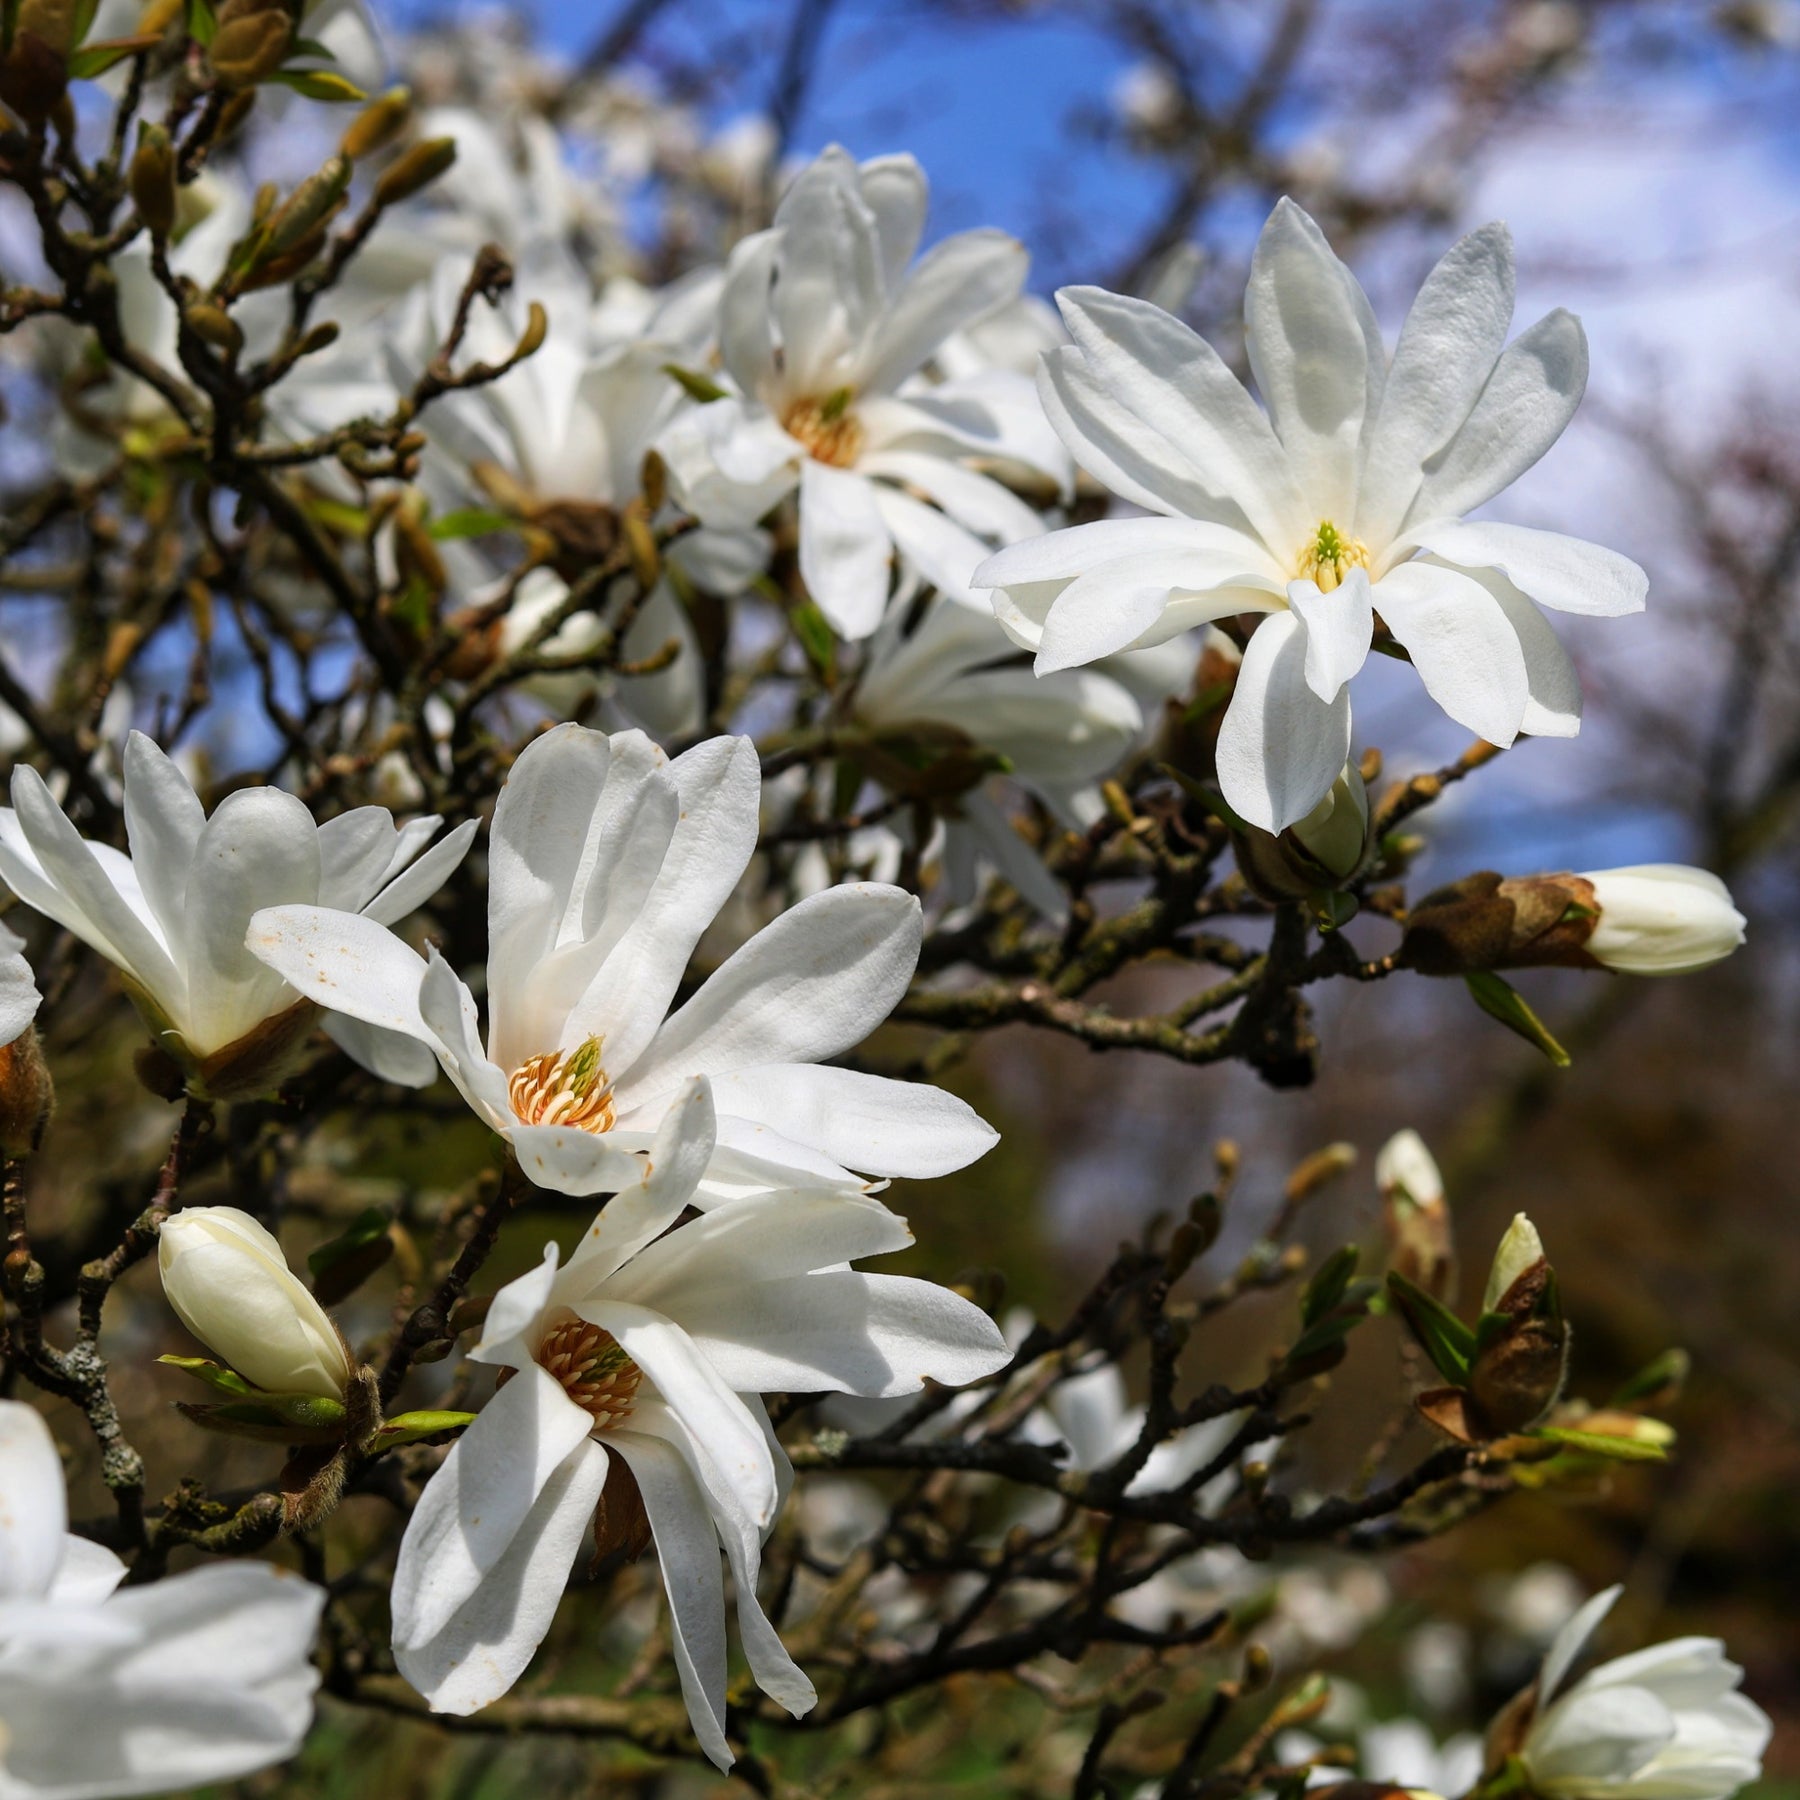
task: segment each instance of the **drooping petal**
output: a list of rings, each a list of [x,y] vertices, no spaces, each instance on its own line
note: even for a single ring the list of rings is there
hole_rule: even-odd
[[[1540,1713],[1555,1700],[1591,1638],[1623,1593],[1623,1585],[1615,1585],[1589,1598],[1558,1630],[1545,1657],[1537,1682],[1537,1706]]]
[[[1450,442],[1432,458],[1400,529],[1459,516],[1490,500],[1536,463],[1559,438],[1573,416],[1585,390],[1588,371],[1587,343],[1578,319],[1559,308],[1525,332],[1503,352],[1469,414]]]
[[[21,1401],[0,1401],[0,1492],[6,1500],[0,1508],[0,1600],[32,1598],[49,1593],[61,1562],[67,1523],[67,1503],[62,1467],[51,1433],[41,1415]]]
[[[252,954],[297,990],[323,1007],[417,1040],[436,1052],[442,1047],[419,1013],[419,994],[426,970],[425,961],[387,928],[361,916],[313,906],[294,905],[269,908],[251,916],[245,941]]]
[[[642,1176],[642,1159],[620,1144],[618,1134],[597,1135],[578,1126],[512,1125],[506,1135],[523,1172],[538,1186],[579,1197],[634,1187]]]
[[[396,873],[360,911],[380,923],[393,925],[410,914],[437,892],[462,863],[479,829],[479,821],[471,820],[455,828],[443,840]]]
[[[1453,719],[1495,745],[1509,746],[1520,728],[1531,690],[1521,642],[1505,612],[1485,586],[1459,571],[1417,560],[1388,572],[1375,588],[1375,604],[1395,638],[1406,648],[1430,696]]]
[[[948,457],[917,450],[898,448],[865,453],[857,465],[863,473],[901,482],[921,492],[967,532],[1006,543],[1040,535],[1044,526],[1038,514],[998,481]],[[958,586],[968,585],[967,569],[959,577]]]
[[[1559,533],[1500,523],[1450,521],[1408,533],[1409,538],[1449,563],[1471,570],[1494,569],[1531,599],[1554,610],[1590,616],[1620,616],[1644,609],[1649,579],[1639,565],[1615,551]]]
[[[416,1090],[433,1084],[441,1068],[433,1049],[415,1039],[365,1023],[341,1013],[325,1013],[319,1022],[323,1031],[353,1061],[379,1079]]]
[[[1377,399],[1384,370],[1384,350],[1368,301],[1348,269],[1335,256],[1315,222],[1285,196],[1276,206],[1260,234],[1252,260],[1245,307],[1247,349],[1252,371],[1300,491],[1321,518],[1348,520],[1355,502],[1358,449],[1373,380]]]
[[[422,1491],[401,1543],[392,1589],[393,1638],[396,1650],[427,1646],[439,1635],[506,1554],[557,1471],[589,1435],[594,1421],[542,1367],[532,1364],[518,1371],[483,1407]]]
[[[1023,284],[1029,261],[1023,245],[1002,230],[982,229],[959,234],[936,243],[905,276],[875,334],[871,358],[862,366],[862,385],[874,392],[890,391],[921,367],[947,336],[1016,297]]]
[[[1246,649],[1218,741],[1217,764],[1224,799],[1248,822],[1275,833],[1305,816],[1325,796],[1342,770],[1350,745],[1350,708],[1347,690],[1341,690],[1333,702],[1321,702],[1306,680],[1307,632],[1297,616],[1284,610],[1260,621]]]
[[[807,897],[742,945],[661,1029],[645,1062],[619,1090],[623,1105],[632,1108],[694,1074],[714,1075],[773,1062],[814,1062],[838,1055],[861,1041],[891,1014],[916,965],[923,924],[919,901],[896,887],[853,882]]]
[[[1313,581],[1294,581],[1288,587],[1289,606],[1306,627],[1305,675],[1308,685],[1321,700],[1331,702],[1364,665],[1372,642],[1373,610],[1369,581],[1365,570],[1354,567],[1338,589],[1323,594]]]
[[[1493,595],[1518,637],[1526,668],[1529,696],[1520,726],[1521,732],[1538,737],[1572,737],[1578,734],[1582,713],[1582,697],[1579,677],[1566,649],[1539,608],[1502,576],[1493,570],[1471,570],[1466,571]]]
[[[720,1770],[729,1770],[734,1758],[725,1737],[725,1685],[727,1665],[723,1583],[718,1540],[706,1499],[694,1474],[674,1448],[658,1437],[623,1429],[611,1434],[611,1443],[632,1469],[650,1522],[670,1608],[673,1649],[689,1717],[702,1750]]]
[[[1426,279],[1405,320],[1372,429],[1366,432],[1355,524],[1356,534],[1373,546],[1383,546],[1396,535],[1419,487],[1426,465],[1461,428],[1502,352],[1515,301],[1511,234],[1496,222],[1467,235],[1449,250]]]
[[[316,827],[306,806],[297,797],[271,787],[238,790],[224,799],[204,826],[192,859],[184,920],[188,989],[185,1031],[195,1052],[205,1054],[230,1044],[290,1002],[282,979],[246,946],[245,933],[254,914],[288,904],[310,906],[317,901],[321,866]]]
[[[559,1286],[558,1249],[554,1242],[545,1244],[539,1263],[500,1287],[491,1298],[478,1342],[467,1352],[472,1360],[521,1370],[532,1364],[542,1337],[545,1317]]]
[[[726,1072],[713,1077],[714,1102],[721,1112],[768,1125],[783,1137],[818,1151],[833,1162],[875,1176],[936,1177],[964,1167],[986,1154],[999,1135],[960,1098],[933,1086],[861,1072],[801,1063],[783,1063]]]
[[[950,517],[882,483],[871,483],[871,490],[886,529],[910,571],[929,582],[944,597],[965,607],[982,604],[968,589],[970,575],[987,553],[987,546]],[[905,609],[897,603],[883,616],[890,619]]]
[[[1285,453],[1268,420],[1214,350],[1198,334],[1156,306],[1089,286],[1062,290],[1057,297],[1068,329],[1103,385],[1138,416],[1180,449],[1203,483],[1231,499],[1277,555],[1300,542],[1313,524],[1293,479]]]
[[[471,992],[434,946],[429,946],[424,975],[419,983],[418,1010],[444,1070],[474,1110],[495,1128],[502,1128],[513,1118],[506,1074],[487,1057],[481,1047],[475,1001]]]
[[[430,1637],[394,1642],[395,1666],[436,1712],[463,1716],[477,1711],[503,1696],[523,1673],[549,1629],[605,1485],[610,1459],[602,1445],[587,1439],[577,1443],[544,1484],[497,1561],[488,1568],[470,1594]]]
[[[877,628],[888,599],[892,545],[869,479],[856,471],[837,468],[809,458],[802,468],[800,483],[800,567],[809,594],[836,631],[853,642],[868,636]]]

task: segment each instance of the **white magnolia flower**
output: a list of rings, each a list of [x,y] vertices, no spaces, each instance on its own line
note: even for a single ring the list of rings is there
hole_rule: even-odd
[[[277,1239],[247,1213],[228,1206],[189,1207],[165,1220],[159,1233],[158,1262],[165,1296],[190,1333],[254,1386],[272,1392],[340,1397],[352,1373],[351,1358],[335,1325],[306,1285],[292,1274]]]
[[[759,1685],[797,1716],[813,1705],[814,1689],[789,1657],[755,1597],[762,1545],[790,1474],[757,1395],[766,1391],[828,1391],[883,1396],[916,1392],[926,1378],[959,1385],[1000,1368],[1009,1355],[996,1327],[977,1307],[928,1282],[852,1271],[851,1260],[899,1249],[912,1240],[904,1223],[874,1199],[827,1188],[738,1199],[660,1236],[688,1202],[709,1162],[712,1114],[704,1082],[691,1082],[663,1126],[643,1182],[612,1199],[564,1266],[548,1244],[541,1266],[496,1294],[473,1357],[511,1372],[425,1488],[403,1540],[392,1593],[396,1664],[436,1710],[466,1715],[506,1693],[543,1640],[587,1526],[601,1503],[631,1513],[634,1483],[661,1561],[683,1694],[701,1747],[723,1769],[733,1760],[724,1735],[726,1650],[720,1544],[732,1568],[743,1647]]]
[[[25,941],[5,925],[0,925],[0,1048],[11,1045],[19,1039],[33,1023],[41,1002],[33,973],[24,954]]]
[[[132,997],[160,1042],[204,1089],[221,1097],[267,1089],[313,1022],[314,1013],[286,983],[244,948],[244,934],[254,912],[287,901],[338,907],[386,924],[403,919],[438,890],[464,856],[477,826],[469,821],[425,851],[441,820],[430,815],[399,828],[381,807],[357,808],[319,826],[299,798],[270,786],[230,793],[208,817],[186,776],[148,737],[133,732],[124,753],[124,812],[130,856],[82,838],[29,765],[14,770],[11,809],[0,809],[0,877],[24,903],[63,926],[121,970]],[[325,1028],[358,1060],[390,1079],[417,1085],[431,1078],[431,1066],[412,1050],[327,1018]]]
[[[708,1078],[721,1120],[706,1196],[804,1177],[849,1183],[849,1169],[876,1176],[944,1174],[977,1158],[996,1136],[961,1100],[929,1086],[817,1065],[850,1049],[884,1021],[909,984],[923,932],[918,901],[898,888],[855,883],[809,897],[750,939],[672,1016],[666,1015],[697,943],[735,887],[758,841],[759,766],[748,739],[713,738],[672,761],[639,731],[608,735],[568,724],[537,738],[514,763],[495,812],[489,858],[488,1033],[481,1043],[474,997],[434,949],[428,962],[376,922],[319,906],[278,906],[253,920],[249,948],[305,994],[430,1047],[474,1111],[506,1139],[532,1179],[566,1193],[594,1193],[637,1183],[640,1158],[677,1093],[696,1075]]]
[[[1723,1800],[1760,1776],[1761,1757],[1773,1729],[1765,1713],[1738,1690],[1743,1671],[1727,1659],[1719,1640],[1684,1637],[1607,1662],[1568,1686],[1566,1680],[1590,1637],[1623,1591],[1615,1586],[1589,1600],[1559,1632],[1547,1655],[1537,1686],[1536,1710],[1519,1753],[1532,1792],[1553,1800]]]
[[[1484,1313],[1495,1311],[1501,1301],[1521,1276],[1545,1258],[1545,1250],[1539,1233],[1525,1213],[1516,1213],[1494,1254],[1484,1291],[1482,1309]]]
[[[55,1445],[40,1415],[20,1402],[0,1401],[0,1705],[0,1793],[7,1800],[87,1800],[164,1792],[234,1780],[295,1754],[310,1724],[317,1676],[308,1659],[326,1595],[298,1577],[260,1562],[219,1563],[116,1593],[126,1567],[110,1550],[68,1533],[63,1473]]]
[[[1672,864],[1650,864],[1587,873],[1580,878],[1591,884],[1600,916],[1582,948],[1607,968],[1638,975],[1677,975],[1702,969],[1727,957],[1745,941],[1746,920],[1733,904],[1728,888],[1717,876],[1697,868]]]
[[[1419,1133],[1408,1126],[1397,1132],[1384,1142],[1375,1158],[1375,1179],[1384,1198],[1397,1198],[1411,1208],[1430,1208],[1445,1200],[1445,1190],[1438,1165]]]
[[[1390,362],[1365,295],[1305,212],[1284,199],[1257,244],[1246,302],[1249,354],[1266,415],[1201,337],[1151,304],[1083,286],[1058,295],[1075,344],[1045,357],[1038,380],[1046,408],[1080,465],[1123,499],[1158,516],[1100,520],[1002,549],[972,579],[993,589],[999,619],[1047,673],[1169,637],[1204,621],[1251,614],[1256,620],[1217,749],[1225,799],[1248,821],[1274,832],[1306,816],[1345,764],[1352,730],[1347,685],[1369,653],[1376,614],[1445,712],[1492,743],[1509,745],[1519,732],[1568,736],[1578,729],[1581,697],[1572,665],[1537,606],[1607,616],[1641,609],[1647,578],[1628,558],[1555,533],[1463,519],[1535,463],[1567,426],[1586,384],[1587,348],[1578,320],[1558,310],[1506,345],[1513,302],[1512,247],[1504,226],[1488,225],[1454,246],[1422,287]]]
[[[1018,296],[1027,267],[1023,246],[996,230],[972,231],[941,241],[913,264],[925,214],[927,182],[911,157],[882,157],[860,165],[835,146],[802,172],[782,200],[772,227],[738,243],[730,258],[720,312],[720,355],[737,391],[685,414],[660,443],[679,499],[709,525],[750,525],[797,486],[800,521],[799,566],[813,600],[842,636],[860,640],[877,628],[887,604],[894,551],[935,585],[960,590],[989,541],[1007,542],[1042,531],[1035,512],[971,463],[998,459],[1036,466],[1061,484],[1067,464],[1026,381],[1002,369],[930,386],[914,379],[949,335]]]

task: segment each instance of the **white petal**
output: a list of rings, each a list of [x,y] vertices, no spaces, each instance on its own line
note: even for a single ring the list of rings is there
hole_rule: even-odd
[[[1615,1585],[1591,1597],[1559,1629],[1546,1654],[1537,1682],[1537,1704],[1540,1713],[1556,1698],[1570,1672],[1585,1650],[1588,1642],[1623,1593],[1622,1585]]]
[[[809,458],[802,468],[800,484],[800,568],[810,596],[839,634],[854,641],[868,636],[876,627],[887,604],[892,546],[869,480],[855,471],[839,469]]]
[[[915,372],[950,334],[1016,297],[1023,285],[1029,260],[1023,245],[1003,231],[985,229],[966,232],[937,242],[917,263],[898,288],[876,333],[872,361],[863,365],[863,385],[874,391],[890,391]]]
[[[1261,621],[1249,639],[1218,741],[1217,764],[1224,799],[1244,820],[1275,833],[1305,816],[1324,797],[1341,772],[1350,747],[1350,708],[1347,690],[1330,703],[1321,702],[1306,681],[1307,632],[1292,612],[1279,612]]]
[[[479,1412],[422,1491],[402,1541],[391,1591],[395,1649],[429,1645],[501,1561],[559,1467],[589,1435],[594,1422],[547,1372],[534,1364],[518,1371]]]
[[[1424,468],[1462,426],[1502,352],[1514,305],[1513,251],[1507,227],[1496,222],[1467,235],[1449,250],[1425,281],[1403,325],[1379,410],[1365,438],[1363,467],[1355,521],[1356,533],[1373,546],[1385,545],[1396,533],[1420,485]]]
[[[62,1558],[67,1522],[66,1492],[60,1459],[47,1424],[34,1409],[19,1401],[0,1401],[0,1492],[5,1498],[0,1510],[0,1600],[35,1597],[49,1592]]]
[[[1329,594],[1322,593],[1312,581],[1294,581],[1288,588],[1289,606],[1306,626],[1306,680],[1320,700],[1332,701],[1365,664],[1372,639],[1373,615],[1369,581],[1365,570],[1354,567],[1345,581]]]
[[[857,191],[855,162],[835,146],[802,171],[781,201],[774,221],[779,232],[772,306],[783,350],[784,380],[800,393],[826,393],[849,351],[860,344],[886,299],[886,279],[875,219]]]
[[[396,924],[434,895],[462,863],[479,828],[479,822],[470,819],[394,876],[361,910],[369,917],[383,924]]]
[[[189,994],[185,1025],[193,1049],[203,1055],[228,1045],[290,1002],[282,981],[246,947],[245,934],[254,913],[289,904],[309,906],[317,900],[321,867],[316,828],[304,802],[280,790],[264,786],[228,794],[203,827],[191,864],[184,926]]]
[[[1385,352],[1366,297],[1312,219],[1289,199],[1281,199],[1260,234],[1253,257],[1245,304],[1247,348],[1253,375],[1287,455],[1295,483],[1321,518],[1348,520],[1355,501],[1358,447],[1373,378],[1379,395]]]
[[[33,972],[23,952],[24,941],[4,925],[0,925],[0,1048],[16,1041],[32,1023],[41,1005],[42,998],[36,986]]]
[[[1003,1368],[1011,1355],[997,1326],[977,1306],[937,1284],[916,1279],[838,1270],[713,1291],[685,1302],[684,1323],[707,1358],[734,1387],[753,1392],[840,1391],[874,1398],[917,1392],[926,1378],[956,1387]]]
[[[478,1341],[468,1352],[471,1360],[523,1370],[533,1363],[542,1338],[545,1317],[559,1291],[558,1246],[553,1242],[545,1244],[539,1263],[500,1287],[491,1298]]]
[[[1041,535],[1044,526],[1037,514],[1000,482],[947,457],[914,450],[896,449],[866,453],[859,461],[859,470],[916,488],[967,531],[1005,543]],[[967,585],[967,571],[959,579]]]
[[[358,915],[311,906],[277,906],[252,915],[245,941],[251,952],[298,991],[324,1007],[415,1039],[436,1051],[441,1046],[425,1024],[419,1010],[419,992],[427,968],[424,960],[388,929]]]
[[[148,906],[158,921],[165,943],[183,942],[189,871],[205,820],[205,812],[191,784],[179,768],[145,733],[130,732],[124,754],[124,812],[133,865]]]
[[[642,1159],[622,1147],[613,1134],[598,1135],[576,1126],[544,1126],[512,1125],[505,1133],[523,1172],[540,1187],[579,1197],[619,1191],[636,1185],[642,1174]]]
[[[1233,501],[1272,551],[1299,544],[1312,524],[1289,468],[1287,456],[1265,416],[1205,339],[1158,307],[1094,287],[1062,289],[1057,298],[1070,333],[1108,392],[1179,448],[1204,484]]]
[[[721,1112],[767,1125],[783,1137],[818,1151],[835,1163],[875,1176],[936,1177],[964,1167],[988,1152],[999,1135],[961,1099],[933,1086],[855,1071],[800,1063],[784,1063],[725,1072],[713,1078],[714,1102]]]
[[[1521,526],[1487,522],[1447,522],[1408,532],[1408,538],[1451,563],[1470,570],[1495,569],[1538,604],[1560,611],[1591,616],[1618,616],[1643,610],[1649,581],[1642,568],[1625,556],[1577,538]]]
[[[681,1455],[659,1438],[626,1429],[612,1433],[612,1443],[635,1475],[655,1540],[670,1609],[675,1658],[689,1717],[702,1750],[723,1772],[735,1760],[724,1736],[726,1661],[724,1590],[717,1536],[703,1491]]]
[[[114,1552],[102,1545],[70,1534],[63,1539],[61,1562],[46,1597],[52,1606],[73,1609],[95,1608],[117,1589],[127,1573],[127,1566]]]
[[[472,1714],[503,1696],[523,1673],[549,1629],[606,1482],[610,1459],[601,1444],[580,1441],[550,1475],[498,1560],[488,1568],[471,1593],[432,1636],[393,1645],[397,1668],[437,1713]]]
[[[1285,578],[1258,542],[1231,528],[1210,522],[1169,518],[1126,518],[1102,520],[1070,527],[1012,544],[990,556],[973,574],[970,585],[979,588],[1003,588],[1054,581],[1067,581],[1122,559],[1153,554],[1187,554],[1208,568],[1227,557],[1244,569],[1269,578],[1274,591],[1280,593]]]
[[[431,1085],[440,1073],[436,1053],[427,1045],[405,1035],[376,1027],[341,1013],[326,1013],[320,1022],[325,1033],[353,1061],[382,1080],[417,1090]]]
[[[854,882],[806,898],[742,945],[662,1028],[644,1064],[620,1090],[622,1102],[630,1109],[688,1077],[780,1062],[819,1062],[853,1047],[885,1020],[905,990],[916,965],[923,924],[919,901],[896,887]]]
[[[950,517],[884,484],[872,483],[870,488],[886,529],[909,569],[956,603],[969,606],[981,604],[969,590],[969,576],[987,553],[987,546]],[[905,609],[896,606],[886,617]]]
[[[1470,413],[1449,444],[1434,457],[1408,511],[1402,527],[1461,516],[1499,493],[1539,460],[1566,428],[1584,394],[1588,370],[1587,344],[1578,319],[1558,309],[1525,332],[1503,352]]]
[[[776,375],[770,306],[777,236],[773,231],[761,231],[743,239],[731,249],[719,310],[719,337],[721,360],[746,394],[755,395]]]
[[[1589,1783],[1626,1783],[1677,1737],[1674,1716],[1656,1696],[1641,1688],[1588,1690],[1583,1683],[1550,1707],[1532,1727],[1522,1753],[1535,1783],[1551,1783],[1564,1792],[1573,1783],[1580,1792]]]
[[[1582,693],[1576,669],[1552,626],[1537,606],[1497,572],[1471,569],[1468,573],[1494,596],[1518,637],[1527,672],[1529,696],[1519,729],[1532,736],[1568,738],[1578,734],[1582,713]]]
[[[1388,572],[1375,587],[1375,605],[1396,639],[1405,646],[1428,693],[1450,717],[1495,745],[1509,746],[1519,730],[1531,691],[1520,639],[1494,596],[1473,578],[1446,567],[1415,561]]]
[[[394,863],[402,838],[386,808],[371,805],[355,808],[331,818],[317,828],[321,866],[318,904],[355,911],[380,889]],[[440,819],[424,821],[427,839]]]
[[[922,233],[928,197],[927,179],[915,158],[905,153],[875,157],[858,165],[857,184],[861,199],[873,217],[880,246],[883,269],[889,291],[894,291],[916,250]]]

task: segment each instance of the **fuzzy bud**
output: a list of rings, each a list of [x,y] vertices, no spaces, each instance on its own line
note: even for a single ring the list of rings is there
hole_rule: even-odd
[[[374,203],[381,208],[394,206],[416,194],[445,174],[457,159],[457,146],[454,138],[440,137],[416,143],[386,168],[376,182],[374,190]]]
[[[246,1213],[231,1207],[197,1207],[173,1215],[162,1224],[157,1257],[165,1294],[187,1330],[253,1386],[271,1393],[341,1398],[352,1374],[352,1362],[335,1325],[312,1294],[289,1269],[277,1239]]]
[[[148,230],[158,239],[166,238],[174,227],[177,200],[176,163],[172,141],[167,129],[153,121],[140,125],[137,146],[129,168],[128,180],[131,197]]]
[[[209,56],[215,75],[225,88],[242,90],[255,87],[279,69],[289,54],[294,35],[293,19],[280,0],[223,0]]]
[[[404,128],[411,111],[411,93],[406,87],[395,87],[379,96],[363,108],[345,131],[340,141],[340,154],[352,160],[360,160],[385,146]]]
[[[1470,1417],[1487,1437],[1521,1431],[1543,1416],[1560,1396],[1566,1376],[1568,1333],[1562,1318],[1556,1281],[1535,1228],[1524,1214],[1517,1215],[1501,1243],[1490,1271],[1467,1389]]]
[[[1455,1290],[1455,1260],[1451,1218],[1438,1166],[1418,1132],[1406,1128],[1389,1139],[1377,1154],[1375,1169],[1390,1247],[1391,1265],[1407,1279],[1438,1300],[1449,1300]]]

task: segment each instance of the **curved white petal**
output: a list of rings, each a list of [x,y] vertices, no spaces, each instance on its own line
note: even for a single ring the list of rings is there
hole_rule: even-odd
[[[387,925],[398,923],[436,893],[462,863],[478,831],[479,822],[471,819],[453,830],[442,840],[397,873],[360,909],[365,915]]]
[[[616,1134],[596,1134],[575,1126],[514,1124],[505,1133],[522,1170],[537,1186],[578,1197],[635,1187],[643,1173],[642,1159],[620,1143]]]
[[[1623,1593],[1623,1585],[1615,1585],[1590,1597],[1559,1629],[1546,1654],[1537,1682],[1537,1708],[1540,1713],[1557,1697],[1573,1667],[1585,1651],[1589,1641]]]
[[[809,458],[802,467],[800,481],[800,569],[809,594],[832,626],[847,639],[859,641],[877,628],[888,600],[892,544],[869,478],[854,470],[841,469]]]
[[[1330,593],[1322,593],[1313,581],[1294,581],[1288,587],[1289,606],[1306,627],[1305,675],[1308,685],[1321,700],[1331,702],[1364,665],[1372,642],[1373,612],[1369,582],[1365,570],[1355,567],[1341,585]]]
[[[1342,689],[1332,702],[1321,702],[1306,680],[1307,632],[1297,616],[1286,610],[1262,620],[1250,637],[1218,740],[1217,765],[1224,799],[1241,817],[1267,831],[1278,832],[1310,812],[1328,792],[1342,770],[1350,745],[1351,720],[1348,692]]]
[[[159,925],[164,941],[172,945],[184,941],[189,872],[205,821],[204,809],[183,771],[147,735],[133,730],[128,736],[123,759],[124,812],[132,862],[145,899]]]
[[[310,905],[276,906],[251,915],[245,941],[252,954],[302,994],[326,1008],[417,1040],[437,1052],[442,1045],[420,1016],[419,997],[427,963],[389,929],[361,916]]]
[[[1559,533],[1500,523],[1451,521],[1408,532],[1409,539],[1452,564],[1471,570],[1494,569],[1531,599],[1554,610],[1590,616],[1620,616],[1644,609],[1649,578],[1638,564],[1615,551]]]
[[[1519,636],[1492,593],[1474,578],[1444,566],[1416,560],[1388,572],[1375,587],[1375,604],[1392,633],[1407,650],[1429,695],[1453,719],[1501,748],[1510,745],[1519,730],[1530,695],[1529,677]]]
[[[0,1401],[0,1510],[0,1600],[37,1597],[49,1593],[62,1559],[67,1522],[66,1494],[61,1463],[52,1435],[41,1415],[21,1401]]]
[[[1520,724],[1520,732],[1539,737],[1574,737],[1579,731],[1582,714],[1582,694],[1577,670],[1553,627],[1536,605],[1496,571],[1479,569],[1466,571],[1493,595],[1518,637],[1526,668],[1529,696]]]
[[[1008,234],[991,228],[962,233],[936,243],[904,277],[875,334],[872,358],[861,369],[863,385],[872,391],[889,391],[916,371],[950,334],[1016,297],[1023,285],[1029,261],[1024,246]]]

